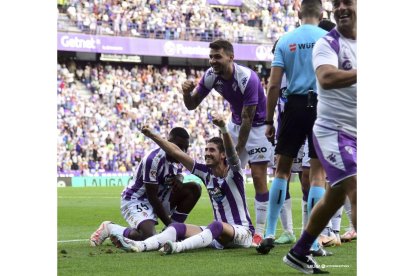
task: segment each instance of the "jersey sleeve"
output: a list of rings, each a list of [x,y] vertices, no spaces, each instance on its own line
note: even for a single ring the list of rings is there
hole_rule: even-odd
[[[282,46],[283,42],[282,37],[277,44],[275,49],[274,56],[273,60],[271,64],[271,67],[280,67],[285,68],[283,57],[282,48]]]
[[[208,183],[208,182],[207,178],[209,173],[209,171],[208,167],[204,164],[199,163],[195,162],[194,168],[192,169],[191,173],[199,177],[203,182],[206,187]]]
[[[210,93],[214,85],[215,79],[216,79],[216,75],[214,73],[212,68],[209,68],[205,73],[198,84],[196,88],[197,93],[204,98],[205,97]]]
[[[334,66],[338,69],[338,56],[334,49],[330,46],[328,42],[322,37],[322,38],[317,41],[315,45],[313,50],[312,57],[314,72],[317,68],[322,65],[330,65]]]
[[[258,103],[258,93],[259,85],[261,85],[258,77],[256,73],[252,71],[249,79],[245,88],[243,96],[243,105],[246,106],[257,105]]]

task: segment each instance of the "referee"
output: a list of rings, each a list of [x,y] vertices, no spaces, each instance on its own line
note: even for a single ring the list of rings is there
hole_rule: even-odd
[[[302,25],[293,31],[286,34],[278,40],[272,64],[268,92],[266,122],[267,126],[266,136],[270,141],[274,140],[275,131],[273,120],[275,109],[279,96],[282,78],[285,72],[287,80],[287,88],[283,93],[287,100],[277,139],[276,152],[278,156],[275,175],[269,194],[269,205],[267,213],[267,224],[265,238],[257,248],[258,253],[266,254],[273,246],[276,224],[285,199],[288,178],[289,178],[293,161],[304,142],[308,139],[310,163],[310,187],[308,199],[308,212],[324,194],[325,176],[324,170],[317,158],[312,139],[312,130],[316,115],[317,96],[316,79],[312,64],[312,52],[315,42],[328,32],[318,27],[318,24],[322,18],[322,6],[320,0],[303,0],[299,14]],[[325,256],[329,254],[315,243],[311,253],[317,256]]]

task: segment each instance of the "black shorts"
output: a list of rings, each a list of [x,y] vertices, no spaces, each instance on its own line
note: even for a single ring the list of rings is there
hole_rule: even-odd
[[[312,136],[312,130],[316,117],[316,108],[317,106],[316,101],[313,107],[308,107],[308,97],[299,95],[290,95],[285,105],[281,123],[278,132],[276,149],[275,153],[293,158],[296,158],[300,148],[304,143],[306,138],[308,139],[309,153],[309,158],[317,158],[317,156],[314,147]]]

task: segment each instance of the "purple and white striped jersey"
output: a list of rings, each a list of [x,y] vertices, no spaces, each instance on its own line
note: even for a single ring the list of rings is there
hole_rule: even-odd
[[[225,178],[216,177],[212,174],[212,170],[204,164],[196,163],[191,173],[199,177],[200,177],[207,189],[213,209],[214,217],[216,221],[220,221],[235,225],[241,225],[249,228],[253,235],[254,233],[254,228],[251,221],[246,201],[243,173],[239,161],[237,165],[231,165]]]
[[[146,183],[156,185],[158,185],[158,191],[157,195],[161,202],[169,198],[171,187],[165,183],[167,179],[173,176],[181,173],[181,168],[179,164],[173,163],[167,160],[165,151],[160,148],[156,148],[143,157],[141,162],[136,169],[132,178],[127,186],[123,191],[121,195],[123,199],[130,200],[146,200],[147,196],[145,186]]]
[[[203,76],[197,87],[197,91],[202,98],[206,97],[213,88],[230,103],[230,107],[232,114],[232,122],[238,125],[241,125],[242,119],[241,115],[243,106],[247,106],[256,105],[256,112],[254,117],[252,126],[259,126],[264,124],[266,113],[266,97],[258,75],[249,68],[241,66],[235,63],[234,64],[233,78],[230,80],[226,80],[215,74],[213,68],[208,69]]]

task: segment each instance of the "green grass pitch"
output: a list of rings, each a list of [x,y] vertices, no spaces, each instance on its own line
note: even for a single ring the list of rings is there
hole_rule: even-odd
[[[300,275],[300,273],[283,264],[282,259],[292,245],[277,246],[267,255],[259,255],[254,248],[241,249],[216,250],[208,248],[196,250],[175,255],[161,256],[158,252],[134,253],[127,253],[117,248],[108,240],[100,247],[90,247],[88,241],[89,237],[102,221],[109,220],[122,225],[126,225],[120,214],[120,193],[124,187],[109,187],[69,188],[58,188],[58,239],[57,246],[58,268],[58,275],[194,275]],[[338,247],[329,248],[335,255],[330,257],[318,257],[317,262],[334,275],[356,275],[357,268],[356,261],[357,242],[353,241]],[[186,222],[198,225],[207,225],[214,219],[207,193],[203,186],[202,196]],[[301,223],[301,193],[299,183],[294,182],[290,184],[293,218],[296,237],[299,238]],[[252,184],[246,184],[246,190],[251,216],[254,223],[254,189]],[[343,215],[341,234],[348,225],[347,215]],[[282,234],[281,225],[279,221],[276,236]],[[163,225],[158,225],[157,230],[161,229]]]

